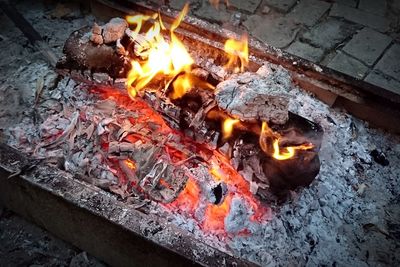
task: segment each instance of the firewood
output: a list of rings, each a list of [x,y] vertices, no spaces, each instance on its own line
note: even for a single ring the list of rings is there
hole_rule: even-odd
[[[215,98],[220,108],[224,110],[241,120],[246,121],[265,121],[277,124],[284,124],[288,119],[289,89],[278,83],[271,77],[263,77],[255,73],[244,73],[231,76],[230,78],[217,85]]]

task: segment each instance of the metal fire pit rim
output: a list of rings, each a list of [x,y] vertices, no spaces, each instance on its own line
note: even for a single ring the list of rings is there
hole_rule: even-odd
[[[168,251],[184,261],[204,266],[256,266],[255,264],[239,259],[208,245],[193,237],[185,231],[159,217],[152,214],[145,214],[116,199],[113,195],[95,186],[75,178],[69,173],[30,159],[24,154],[5,144],[0,143],[0,186],[0,200],[6,206],[10,205],[12,210],[13,205],[7,198],[7,194],[14,194],[9,192],[2,192],[3,188],[7,188],[13,183],[19,183],[28,188],[32,187],[51,194],[55,197],[99,218],[120,227],[122,231],[126,231],[156,246],[158,250]],[[35,214],[20,214],[36,221]],[[96,251],[87,251],[101,258]],[[39,218],[39,223],[46,228],[46,223],[41,224]],[[111,206],[112,210],[104,209]],[[48,229],[51,233],[54,229]],[[9,178],[10,174],[15,176]],[[17,209],[13,211],[20,213]]]

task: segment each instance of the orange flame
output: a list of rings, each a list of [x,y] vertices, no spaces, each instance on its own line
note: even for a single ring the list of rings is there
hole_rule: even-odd
[[[223,139],[227,140],[230,136],[231,137],[233,131],[234,125],[240,122],[240,120],[238,119],[226,118],[223,122],[223,128],[222,126],[223,134]]]
[[[125,162],[128,167],[133,170],[136,170],[136,163],[130,159],[126,159]]]
[[[172,99],[178,99],[185,95],[188,92],[195,86],[198,88],[212,90],[216,89],[215,88],[215,87],[207,82],[202,80],[199,78],[189,73],[183,73],[185,74],[180,74],[172,83],[172,87],[173,89],[172,94],[168,96]]]
[[[241,40],[229,39],[226,41],[224,47],[224,51],[228,54],[229,60],[227,64],[226,63],[225,68],[229,70],[233,70],[235,73],[242,72],[243,72],[245,68],[248,64],[249,62],[248,39],[247,35],[242,35]]]
[[[134,35],[139,34],[142,28],[143,22],[154,19],[153,25],[144,35],[150,46],[147,59],[143,62],[139,63],[138,61],[134,60],[131,61],[132,68],[128,74],[126,85],[130,96],[135,97],[138,91],[142,90],[146,85],[152,81],[157,74],[162,74],[171,78],[175,75],[183,71],[188,72],[194,62],[182,42],[178,39],[173,31],[177,28],[188,11],[189,7],[187,3],[181,12],[171,26],[170,32],[171,42],[169,43],[165,40],[161,33],[161,30],[165,29],[159,14],[155,14],[151,16],[138,15],[134,16],[129,16],[126,18],[129,24],[137,25],[133,31]]]
[[[296,150],[308,150],[313,149],[314,145],[310,143],[301,145],[284,147],[283,150],[280,147],[279,142],[280,138],[279,134],[273,132],[266,122],[264,122],[263,121],[260,135],[259,142],[261,148],[265,153],[269,154],[269,152],[268,145],[266,140],[269,138],[273,140],[273,150],[272,157],[278,160],[287,160],[294,157],[295,155]]]
[[[286,160],[291,158],[295,155],[295,151],[298,150],[308,150],[313,148],[314,146],[311,144],[305,144],[297,146],[291,146],[283,148],[287,151],[281,151],[279,145],[279,139],[275,140],[273,144],[274,152],[272,156],[276,159],[279,160]]]

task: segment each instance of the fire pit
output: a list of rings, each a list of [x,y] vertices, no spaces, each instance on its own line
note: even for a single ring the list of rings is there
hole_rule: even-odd
[[[332,245],[336,250],[341,242],[356,242],[337,235],[334,246],[329,241],[329,231],[344,231],[355,239],[363,231],[376,228],[387,237],[392,233],[382,228],[378,221],[365,222],[358,216],[370,204],[357,201],[369,188],[359,177],[381,173],[395,175],[397,171],[374,164],[373,158],[388,157],[390,163],[399,161],[395,144],[398,138],[367,127],[364,123],[345,114],[331,109],[295,85],[290,71],[271,62],[249,59],[247,36],[225,40],[223,50],[204,43],[198,43],[178,28],[188,9],[186,5],[174,21],[167,23],[159,14],[133,15],[75,29],[65,42],[64,55],[57,64],[57,72],[61,74],[53,88],[42,92],[44,82],[38,82],[38,90],[34,102],[34,117],[27,116],[7,130],[8,142],[30,158],[4,147],[8,155],[19,154],[13,159],[7,156],[1,159],[2,167],[38,184],[76,204],[86,199],[81,206],[93,212],[96,208],[96,198],[100,198],[95,215],[104,216],[162,247],[162,254],[172,249],[174,256],[159,256],[163,259],[180,255],[204,265],[239,264],[287,264],[297,262],[323,261],[326,250]],[[76,192],[75,180],[91,185],[90,190],[101,190],[97,197],[88,197]],[[337,262],[358,263],[359,258],[341,247]],[[335,229],[336,222],[343,220],[348,224],[359,221],[361,229]],[[319,231],[311,228],[327,219],[329,223]],[[398,193],[394,187],[390,187],[392,196],[384,199],[394,199]],[[380,150],[390,146],[395,148],[386,155]],[[296,252],[285,260],[283,250]],[[284,247],[291,235],[298,240]],[[56,177],[65,172],[69,182]],[[134,223],[127,226],[123,213]],[[369,147],[371,139],[377,142],[375,147]],[[4,199],[16,201],[10,193]],[[343,215],[348,212],[352,215],[347,220]],[[281,242],[274,253],[271,248]],[[113,200],[106,204],[110,195]],[[180,240],[173,238],[176,233]]]

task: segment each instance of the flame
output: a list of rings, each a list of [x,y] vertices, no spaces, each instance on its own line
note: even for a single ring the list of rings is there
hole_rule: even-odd
[[[198,88],[210,90],[214,90],[215,88],[214,86],[207,82],[202,80],[199,78],[189,73],[183,73],[185,74],[181,74],[172,82],[172,86],[173,90],[171,95],[168,96],[172,99],[178,99],[185,95],[187,93],[195,86]]]
[[[117,102],[119,107],[133,111],[138,112],[141,116],[134,117],[130,117],[129,120],[132,124],[144,123],[150,121],[159,126],[157,133],[166,136],[172,134],[180,137],[180,144],[187,149],[194,150],[198,153],[201,158],[207,158],[207,166],[215,182],[222,182],[226,184],[227,188],[227,193],[224,199],[220,205],[216,205],[207,201],[205,193],[200,186],[199,181],[190,173],[188,173],[189,178],[184,188],[173,202],[161,205],[172,211],[195,220],[204,231],[216,234],[225,234],[225,221],[230,212],[231,202],[234,197],[241,196],[249,209],[250,220],[257,222],[264,221],[271,217],[271,209],[259,201],[250,191],[248,183],[232,166],[229,158],[218,151],[210,148],[205,144],[199,144],[184,136],[169,127],[160,115],[150,107],[140,98],[131,99],[126,95],[115,89],[110,87],[102,87],[100,88],[92,88],[91,93],[97,93],[102,99],[111,99]],[[134,144],[138,141],[146,143],[154,142],[150,135],[136,132],[128,135],[123,140]],[[180,162],[188,157],[183,155],[181,149],[175,149],[167,143],[164,148],[172,160],[172,164]],[[133,160],[126,159],[126,164],[131,168],[138,167]],[[126,184],[127,182],[119,172],[118,176],[121,184]],[[160,184],[168,188],[171,186],[168,183],[160,178]],[[109,149],[104,145],[109,141],[105,139],[102,144],[102,149]],[[146,133],[155,131],[146,127]],[[132,183],[128,186],[135,186]],[[119,164],[115,162],[111,164]]]
[[[174,32],[174,31],[179,25],[188,11],[189,6],[186,4],[182,11],[172,24],[169,32],[171,40],[168,44],[161,33],[165,28],[159,14],[155,14],[151,16],[138,15],[134,16],[129,16],[125,19],[132,25],[136,25],[133,31],[133,39],[142,29],[143,23],[152,19],[153,24],[150,28],[144,35],[150,46],[147,59],[143,62],[132,60],[131,65],[132,67],[128,74],[126,85],[129,94],[133,99],[137,94],[137,92],[141,90],[154,79],[157,74],[162,74],[171,79],[180,72],[189,72],[194,62],[183,44],[177,37]]]
[[[287,151],[280,151],[279,143],[279,139],[276,139],[273,144],[274,152],[272,156],[276,159],[279,160],[286,160],[291,158],[295,155],[295,151],[298,150],[308,150],[313,148],[314,146],[311,144],[302,144],[304,145],[285,147],[284,149]]]
[[[310,143],[301,145],[284,147],[285,148],[281,149],[279,144],[280,138],[279,134],[273,132],[266,122],[262,122],[261,132],[260,134],[259,143],[261,148],[265,153],[270,154],[268,147],[268,139],[273,139],[273,152],[271,156],[275,159],[280,160],[287,160],[293,158],[295,155],[296,150],[308,150],[313,149],[314,145]]]
[[[245,68],[248,64],[249,62],[248,39],[247,35],[242,35],[241,40],[229,39],[225,42],[224,48],[224,50],[228,55],[229,59],[228,63],[225,65],[225,69],[232,70],[236,73],[241,72],[243,72]]]
[[[180,75],[173,83],[173,91],[171,96],[171,99],[176,99],[180,98],[188,92],[192,87],[192,80],[191,80],[189,75]]]
[[[223,139],[227,140],[230,136],[231,137],[233,131],[234,125],[240,122],[240,120],[238,119],[226,118],[223,122],[223,128],[222,126],[223,134]]]
[[[133,170],[136,170],[136,166],[135,162],[130,159],[126,159],[125,162],[128,167]]]

